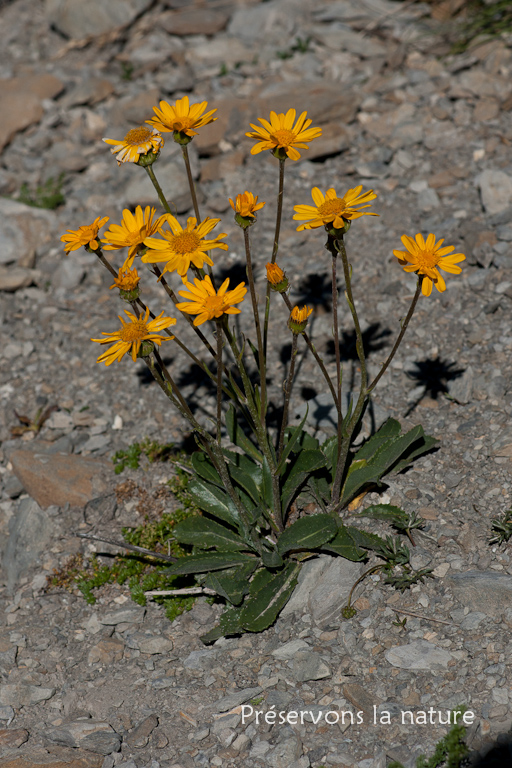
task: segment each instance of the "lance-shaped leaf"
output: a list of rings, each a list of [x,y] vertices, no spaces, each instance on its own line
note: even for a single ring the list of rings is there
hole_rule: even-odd
[[[407,453],[405,458],[396,463],[392,469],[393,473],[399,472],[411,464],[411,462],[420,456],[428,452],[440,442],[431,436],[425,435],[422,427],[421,429],[420,437],[417,442]]]
[[[369,459],[361,459],[360,450],[354,460],[359,461],[364,460],[366,463],[348,474],[342,493],[342,504],[345,504],[365,486],[371,484],[378,484],[382,476],[391,470],[398,461],[418,439],[422,437],[423,428],[419,425],[402,436],[386,440]]]
[[[244,631],[240,624],[240,608],[228,608],[221,616],[219,620],[219,625],[214,628],[200,638],[205,645],[210,644],[222,637],[240,633]]]
[[[191,461],[193,468],[198,475],[209,482],[223,488],[222,481],[217,471],[208,457],[202,451],[197,451],[192,454]]]
[[[357,516],[362,517],[367,517],[373,519],[385,521],[393,525],[398,524],[406,525],[408,520],[408,516],[406,512],[400,508],[389,504],[379,504],[367,507],[367,508]]]
[[[244,433],[237,421],[234,407],[231,405],[226,412],[225,421],[228,434],[232,443],[243,449],[248,454],[260,463],[263,461],[263,456]]]
[[[332,475],[334,475],[336,467],[338,451],[337,445],[338,441],[337,435],[334,435],[326,440],[321,446],[321,451],[323,452],[326,459],[326,466],[329,471],[332,471]]]
[[[227,449],[223,449],[223,453],[227,460],[230,466],[232,465],[239,468],[250,476],[257,486],[261,485],[261,480],[262,474],[261,465],[245,454],[233,451]]]
[[[267,628],[273,623],[284,606],[288,601],[296,585],[301,565],[290,563],[281,572],[272,577],[263,588],[252,597],[246,600],[240,612],[240,624],[246,631],[259,632]]]
[[[193,479],[188,486],[188,490],[191,496],[198,508],[216,517],[237,527],[239,523],[239,517],[238,512],[232,500],[225,491],[210,483],[205,480]]]
[[[240,605],[244,597],[249,591],[249,579],[257,564],[257,562],[245,564],[241,566],[214,573],[210,572],[203,581],[204,586],[214,590],[218,594],[229,602],[234,605]]]
[[[350,534],[349,529],[343,525],[339,527],[336,536],[320,548],[322,552],[326,552],[330,554],[335,554],[351,561],[357,562],[365,559],[367,555],[364,550],[357,546],[354,539]]]
[[[303,427],[308,414],[308,408],[307,406],[305,415],[299,425],[291,429],[287,443],[284,446],[282,454],[277,468],[277,472],[280,476],[286,467],[286,460],[291,452],[298,439],[303,431]]]
[[[265,503],[269,509],[272,509],[273,505],[272,477],[270,468],[266,458],[264,458],[262,464],[262,496]]]
[[[396,419],[388,418],[375,434],[370,437],[356,453],[355,459],[359,460],[364,459],[368,462],[381,446],[389,440],[398,437],[401,432],[401,425]]]
[[[363,548],[379,553],[380,552],[385,551],[387,545],[385,540],[376,534],[366,532],[353,526],[347,526],[346,529],[356,545]]]
[[[273,569],[281,567],[283,564],[283,560],[277,549],[269,550],[263,547],[261,551],[261,559],[266,568],[270,568]]]
[[[173,528],[173,532],[179,542],[202,548],[215,547],[222,550],[230,550],[247,549],[248,545],[238,534],[231,529],[215,521],[203,516],[193,516],[187,518],[178,524]]]
[[[251,562],[258,562],[258,560],[250,555],[232,551],[234,552],[208,552],[182,557],[173,565],[164,571],[170,575],[182,575],[198,573],[207,573],[211,571],[223,570],[238,565],[245,564]]]
[[[282,555],[293,550],[314,550],[334,538],[338,530],[336,522],[332,516],[327,514],[317,514],[299,519],[286,529],[281,535],[278,542],[278,551]]]
[[[325,455],[318,449],[314,450],[304,450],[299,453],[295,459],[283,487],[282,494],[282,503],[283,513],[285,513],[290,503],[300,487],[307,479],[311,473],[325,466]]]

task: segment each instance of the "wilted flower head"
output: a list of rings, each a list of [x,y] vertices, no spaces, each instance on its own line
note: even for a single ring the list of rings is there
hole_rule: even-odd
[[[76,250],[83,246],[87,247],[92,251],[97,251],[100,247],[98,236],[99,229],[104,226],[110,217],[99,218],[98,216],[92,224],[78,227],[78,230],[69,230],[61,237],[61,241],[66,243],[65,248],[66,253]]]
[[[108,144],[113,145],[111,151],[116,157],[119,166],[120,164],[126,162],[138,163],[141,156],[147,155],[151,162],[156,158],[160,150],[164,145],[164,139],[155,128],[149,128],[145,126],[140,126],[129,131],[122,141],[104,138],[103,141]]]

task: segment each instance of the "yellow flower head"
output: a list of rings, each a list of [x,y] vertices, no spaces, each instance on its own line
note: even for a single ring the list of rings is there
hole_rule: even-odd
[[[444,239],[440,239],[436,244],[435,234],[429,234],[426,241],[419,232],[414,239],[406,235],[402,236],[401,240],[407,251],[394,250],[393,252],[406,272],[414,272],[422,277],[422,293],[426,296],[430,296],[434,283],[438,291],[444,292],[446,288],[445,282],[439,271],[440,268],[445,272],[453,274],[460,274],[462,269],[456,265],[467,257],[461,253],[451,253],[455,247],[451,246],[441,248]]]
[[[155,264],[166,263],[163,273],[177,271],[182,278],[186,276],[191,263],[198,268],[202,268],[205,263],[212,266],[213,262],[206,252],[215,248],[227,250],[228,246],[219,240],[227,235],[221,232],[214,241],[205,239],[205,235],[209,234],[220,220],[207,218],[198,225],[195,217],[188,217],[187,226],[185,230],[170,213],[161,218],[166,219],[171,231],[160,230],[160,234],[164,239],[149,237],[143,242],[151,249],[142,258],[142,262]]]
[[[79,227],[77,231],[69,230],[60,238],[62,242],[66,243],[65,248],[66,253],[76,250],[83,246],[87,247],[92,251],[98,250],[100,246],[98,239],[98,232],[100,228],[104,226],[110,217],[99,218],[98,216],[92,224]]]
[[[328,189],[324,195],[317,186],[312,189],[312,196],[315,206],[305,205],[293,206],[296,213],[293,217],[295,220],[307,222],[297,227],[297,231],[331,225],[336,229],[341,229],[345,227],[346,221],[351,221],[365,215],[379,215],[357,209],[361,207],[366,208],[371,206],[364,204],[376,198],[376,194],[371,190],[361,194],[362,190],[362,185],[347,191],[343,197],[339,198],[333,188]]]
[[[276,114],[273,110],[270,114],[270,122],[262,118],[257,118],[262,126],[250,125],[255,131],[244,134],[250,138],[256,139],[258,143],[252,147],[251,154],[257,154],[267,149],[272,150],[273,154],[281,159],[285,159],[286,156],[295,161],[301,157],[296,147],[308,149],[306,142],[310,141],[321,136],[322,132],[321,128],[309,128],[312,120],[306,118],[308,112],[303,112],[293,126],[296,114],[296,109],[290,109],[285,113]]]
[[[190,139],[197,134],[197,129],[218,119],[212,115],[218,110],[214,109],[203,115],[203,113],[208,106],[207,102],[197,103],[190,106],[188,96],[185,96],[181,99],[177,100],[175,105],[171,105],[164,101],[160,101],[160,108],[153,107],[156,116],[150,120],[145,121],[161,132],[173,132],[175,135],[175,140],[181,134]]]
[[[264,202],[258,203],[258,196],[255,197],[252,193],[247,191],[237,195],[235,202],[229,197],[229,201],[233,210],[238,214],[244,218],[253,217],[255,216],[255,212],[263,208],[265,204]]]
[[[114,284],[109,288],[111,289],[116,287],[123,291],[128,292],[134,291],[137,287],[140,280],[136,269],[127,268],[123,266],[119,270],[117,278],[114,278]]]
[[[270,284],[272,289],[281,293],[285,292],[288,288],[289,282],[283,270],[275,263],[267,263],[266,266],[267,280]]]
[[[130,162],[137,163],[141,155],[154,154],[158,154],[160,150],[164,145],[164,139],[155,128],[149,128],[145,126],[140,126],[129,131],[122,141],[104,138],[104,142],[114,146],[111,150],[112,154],[117,155],[118,166],[125,162]]]
[[[234,289],[228,291],[229,277],[225,280],[216,293],[209,275],[202,280],[194,278],[194,284],[184,281],[187,291],[179,291],[179,294],[188,300],[176,304],[177,308],[186,313],[199,315],[194,320],[194,326],[202,325],[205,321],[220,317],[224,314],[239,314],[241,310],[233,306],[243,300],[247,291],[243,282]]]
[[[313,309],[305,305],[301,310],[298,306],[294,306],[289,317],[288,326],[294,334],[303,333],[307,325],[308,319],[312,313]]]
[[[123,269],[131,268],[136,255],[141,248],[146,237],[151,236],[156,233],[165,221],[165,215],[153,220],[156,210],[147,205],[143,213],[140,204],[136,209],[134,214],[127,209],[123,209],[123,216],[121,225],[112,224],[109,230],[105,232],[102,240],[105,250],[116,250],[128,246],[128,256],[123,265]]]
[[[135,361],[143,341],[151,341],[159,347],[163,341],[173,336],[162,336],[157,333],[175,324],[177,319],[163,316],[163,312],[157,317],[148,322],[149,314],[149,309],[147,308],[144,316],[137,317],[126,309],[125,311],[131,322],[127,322],[119,315],[122,326],[120,330],[112,333],[101,332],[107,338],[90,340],[103,344],[114,342],[113,346],[97,358],[98,363],[104,362],[107,366],[122,358],[127,352],[131,352],[131,358]]]

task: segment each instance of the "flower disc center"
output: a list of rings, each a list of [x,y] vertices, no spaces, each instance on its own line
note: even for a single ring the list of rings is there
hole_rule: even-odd
[[[291,145],[297,138],[296,134],[291,130],[282,128],[276,131],[270,135],[270,139],[274,142],[279,146],[283,147],[287,147]]]
[[[210,312],[215,315],[222,313],[224,308],[224,296],[219,296],[208,296],[204,301],[204,307],[206,311]]]
[[[416,263],[420,269],[426,268],[427,269],[432,269],[436,267],[441,259],[435,251],[429,250],[424,251],[419,251],[416,256]]]
[[[198,249],[200,242],[198,235],[193,232],[185,231],[173,237],[172,243],[174,251],[182,255],[193,253]]]
[[[321,218],[334,218],[342,213],[345,209],[345,204],[343,199],[337,198],[332,199],[326,199],[318,208],[318,212]]]
[[[148,329],[146,323],[140,319],[134,322],[124,325],[120,332],[120,337],[123,342],[131,342],[144,339],[148,334]]]
[[[153,134],[151,129],[141,126],[140,127],[132,129],[126,134],[124,141],[126,143],[135,146],[148,141],[151,139]]]

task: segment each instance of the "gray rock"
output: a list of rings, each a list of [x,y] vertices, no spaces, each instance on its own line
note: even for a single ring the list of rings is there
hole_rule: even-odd
[[[142,632],[136,632],[127,639],[126,644],[129,647],[138,650],[142,653],[153,655],[154,654],[165,654],[170,652],[173,648],[173,641],[161,636],[146,634]]]
[[[211,706],[218,712],[225,712],[244,703],[253,698],[258,696],[263,690],[263,688],[259,686],[258,687],[248,688],[226,695]]]
[[[481,197],[483,206],[486,212],[492,215],[497,214],[507,209],[512,204],[512,177],[502,171],[493,169],[486,169],[476,176],[475,181],[480,190]]]
[[[29,706],[50,699],[55,693],[55,688],[46,688],[34,685],[19,683],[21,684],[8,684],[0,685],[0,705],[9,706],[18,709],[23,706]]]
[[[14,718],[15,714],[13,707],[8,705],[2,705],[0,708],[0,720],[8,721],[8,725]]]
[[[448,663],[453,657],[448,651],[438,648],[433,644],[423,640],[418,640],[405,645],[389,649],[385,652],[385,656],[389,663],[396,667],[404,669],[422,669],[435,670],[441,667],[447,667]]]
[[[36,282],[40,277],[40,272],[37,270],[19,267],[0,267],[0,290],[11,293],[23,288],[30,286]]]
[[[56,535],[56,528],[55,523],[47,513],[32,498],[24,498],[19,503],[18,512],[9,520],[9,533],[2,559],[2,570],[6,578],[8,590],[12,592],[15,588],[21,575],[39,561],[41,555],[47,552],[50,544]]]
[[[113,626],[120,624],[129,623],[131,624],[142,623],[146,610],[143,606],[138,607],[134,606],[119,609],[117,610],[98,617],[98,620],[102,625]]]
[[[96,754],[107,755],[120,750],[121,738],[108,723],[85,719],[66,724],[46,731],[45,736],[50,742],[68,747],[86,749]]]
[[[215,651],[207,649],[203,650],[192,651],[183,663],[183,667],[190,669],[200,669],[208,665],[212,662],[216,655]]]
[[[281,733],[275,748],[265,756],[266,763],[273,768],[296,768],[297,762],[301,756],[303,751],[302,744],[299,738],[291,729],[287,727]]]
[[[14,200],[0,197],[0,240],[2,244],[0,251],[0,265],[16,263],[21,268],[33,268],[36,254],[44,244],[48,243],[55,233],[57,220],[54,212],[29,206]]]
[[[467,630],[472,630],[478,628],[482,622],[487,618],[485,613],[479,612],[472,612],[465,616],[460,624],[461,628]]]
[[[261,41],[271,41],[280,42],[284,40],[292,39],[293,34],[296,24],[296,17],[290,10],[294,3],[289,0],[272,0],[263,4],[240,8],[235,11],[227,28],[228,34],[246,43],[261,44]]]
[[[56,271],[55,276],[52,281],[52,285],[57,288],[64,288],[68,290],[72,290],[78,287],[84,278],[86,273],[84,265],[79,262],[78,259],[73,258],[71,253],[71,256],[61,262],[59,269]]]
[[[318,680],[327,678],[331,676],[331,671],[318,653],[311,651],[299,651],[294,655],[293,666],[294,678],[299,682],[305,682],[313,680]]]
[[[448,389],[450,396],[460,404],[465,404],[469,403],[471,399],[474,375],[474,371],[473,366],[469,365],[461,376],[449,382]]]
[[[177,162],[159,163],[156,173],[160,185],[173,213],[184,213],[192,207],[188,178],[182,162]],[[147,174],[137,174],[127,186],[120,191],[124,205],[129,206],[155,204],[156,192]]]
[[[309,649],[309,645],[303,640],[299,639],[295,639],[271,652],[273,656],[280,660],[291,660],[297,652]]]
[[[49,22],[65,35],[71,38],[82,39],[88,36],[95,36],[107,33],[117,28],[129,25],[132,21],[152,4],[151,0],[109,0],[108,4],[100,0],[88,0],[87,4],[79,0],[46,0],[45,10]]]
[[[445,582],[452,590],[454,595],[459,602],[474,611],[481,612],[488,616],[499,616],[512,602],[512,576],[492,571],[468,571],[463,573],[447,576]]]

